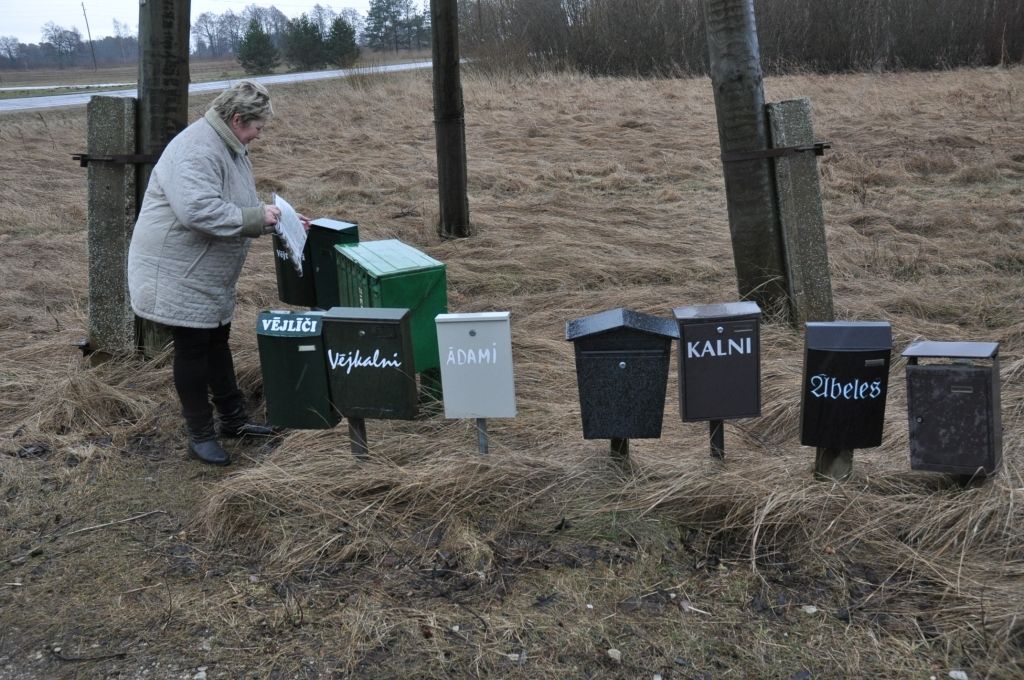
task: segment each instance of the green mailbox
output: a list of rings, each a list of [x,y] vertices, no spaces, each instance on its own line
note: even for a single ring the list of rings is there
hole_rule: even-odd
[[[414,355],[410,330],[411,315],[409,309],[335,307],[324,313],[323,343],[331,396],[334,405],[347,419],[413,419],[418,405]]]
[[[301,429],[326,429],[334,427],[340,421],[340,414],[331,406],[324,346],[322,336],[323,312],[263,311],[257,318],[257,339],[268,421],[274,426]]]
[[[335,247],[342,244],[359,243],[358,226],[352,223],[325,218],[311,221],[307,237],[307,247],[315,294],[315,306],[325,310],[343,303],[338,298],[338,285]]]
[[[381,240],[336,247],[337,274],[341,304],[352,307],[403,308],[410,310],[410,324],[416,369],[420,372],[440,368],[435,317],[447,311],[446,266],[422,252],[398,240]]]

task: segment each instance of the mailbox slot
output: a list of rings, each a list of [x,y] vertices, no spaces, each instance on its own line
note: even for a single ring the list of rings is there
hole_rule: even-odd
[[[881,445],[891,350],[891,325],[887,322],[811,322],[806,324],[803,386],[801,404],[801,442],[805,445],[831,449],[845,449],[866,448]]]
[[[323,316],[321,312],[294,313],[286,311],[266,311],[257,317],[257,339],[268,422],[274,426],[301,429],[325,429],[333,427],[340,421],[340,414],[331,405],[321,333]]]
[[[734,302],[699,306],[675,308],[674,313],[679,329],[680,410],[683,421],[719,420],[760,416],[761,408],[759,324],[761,313],[759,306],[752,302]]]
[[[989,342],[941,342],[923,341],[912,344],[902,353],[907,359],[907,398],[911,469],[970,475],[979,473],[992,474],[1000,468],[1002,455],[1002,436],[998,344]]]
[[[332,400],[335,406],[344,416],[353,418],[412,419],[416,416],[417,398],[414,361],[409,324],[409,309],[371,309],[335,307],[324,314],[323,342]]]
[[[624,309],[614,309],[567,323],[566,338],[574,342],[583,434],[585,439],[602,439],[657,438],[661,435],[672,339],[679,336],[673,321]]]

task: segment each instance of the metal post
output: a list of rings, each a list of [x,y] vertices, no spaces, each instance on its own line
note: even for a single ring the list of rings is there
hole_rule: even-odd
[[[488,454],[489,450],[489,443],[487,429],[487,422],[485,418],[476,418],[476,424],[478,436],[478,446],[480,454]]]
[[[724,442],[724,420],[709,420],[710,430],[710,454],[712,458],[724,459],[725,455]]]
[[[845,480],[852,474],[853,457],[854,449],[844,449],[817,447],[814,474],[816,478],[825,481],[831,481],[840,482]]]
[[[457,0],[431,0],[432,53],[433,57],[433,94],[440,211],[440,234],[449,237],[466,237],[470,235],[470,222],[468,205],[464,109],[460,77]]]
[[[365,457],[368,453],[368,448],[365,421],[365,418],[347,417],[349,428],[349,433],[352,453],[357,457]]]
[[[611,444],[610,449],[613,458],[624,461],[629,457],[629,438],[611,438]]]
[[[137,141],[139,154],[159,155],[170,140],[188,124],[188,109],[190,0],[139,0],[139,29],[138,130]],[[164,348],[170,341],[170,334],[163,326],[139,319],[138,330],[139,344],[146,355],[151,356]],[[139,165],[137,211],[141,205],[153,165]]]
[[[722,154],[768,150],[770,144],[753,0],[704,0],[710,67]],[[769,314],[787,309],[787,285],[778,219],[771,162],[767,157],[723,162],[729,221],[739,293],[742,298],[757,301]]]

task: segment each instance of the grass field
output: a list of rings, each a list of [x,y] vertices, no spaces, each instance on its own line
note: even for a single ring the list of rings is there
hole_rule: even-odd
[[[274,88],[276,118],[251,150],[261,193],[279,192],[306,214],[359,222],[362,240],[398,238],[447,263],[451,311],[511,311],[519,416],[490,422],[491,455],[479,456],[471,422],[448,421],[434,404],[416,421],[368,421],[370,457],[353,459],[345,430],[292,432],[270,445],[228,444],[236,463],[223,471],[187,461],[169,363],[128,357],[89,369],[74,344],[87,329],[86,174],[69,156],[85,147],[85,111],[65,109],[0,117],[0,259],[0,678],[782,678],[947,678],[958,669],[970,678],[1019,679],[1024,664],[1024,69],[788,77],[766,80],[767,99],[812,98],[817,136],[833,144],[820,165],[837,317],[892,321],[895,341],[883,444],[856,452],[853,478],[837,486],[812,480],[813,450],[798,443],[803,334],[774,318],[762,325],[762,416],[726,423],[726,461],[709,460],[706,425],[680,422],[674,357],[661,439],[633,441],[628,465],[613,463],[606,442],[582,439],[572,348],[564,339],[565,321],[619,305],[667,317],[672,307],[732,300],[737,297],[709,81],[468,74],[464,78],[472,239],[440,240],[429,72]],[[962,488],[946,477],[909,471],[903,347],[919,339],[999,341],[1002,364],[1003,471],[986,483]],[[278,306],[270,242],[255,242],[242,276],[233,336],[236,366],[255,414],[264,407],[253,323],[259,310]],[[192,101],[195,118],[210,99]]]

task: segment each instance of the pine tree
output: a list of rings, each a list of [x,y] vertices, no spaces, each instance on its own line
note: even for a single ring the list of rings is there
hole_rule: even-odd
[[[342,69],[353,65],[359,56],[360,50],[356,43],[356,29],[344,18],[339,16],[334,19],[331,25],[326,45],[326,52],[329,61]]]
[[[247,74],[262,74],[271,73],[280,63],[278,50],[274,46],[270,35],[266,33],[258,19],[252,18],[237,48],[237,59]]]
[[[290,21],[285,38],[284,51],[286,61],[293,67],[300,70],[314,69],[322,66],[328,61],[325,52],[325,41],[320,32],[318,25],[304,13],[298,17]]]

